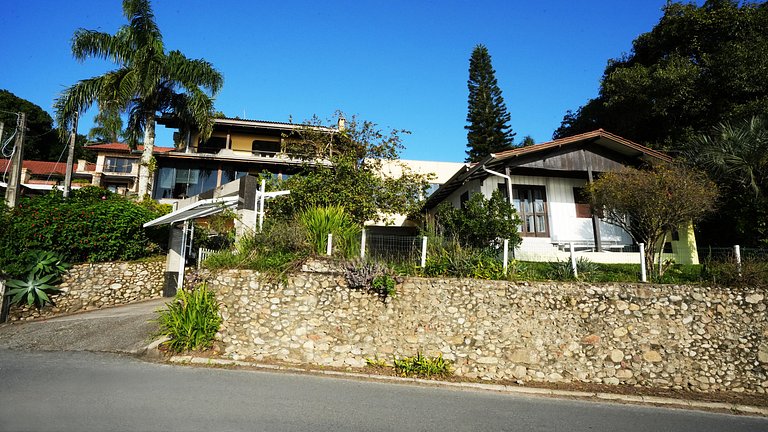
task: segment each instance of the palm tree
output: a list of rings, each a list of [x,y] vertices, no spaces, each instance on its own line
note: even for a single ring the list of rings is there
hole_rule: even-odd
[[[99,112],[94,119],[95,124],[88,133],[87,138],[89,142],[106,143],[110,143],[119,142],[125,135],[123,129],[123,122],[120,116],[119,108],[112,106],[99,106]]]
[[[762,118],[755,117],[735,124],[722,123],[715,127],[711,134],[699,136],[687,152],[687,157],[696,165],[707,171],[718,183],[725,184],[735,191],[740,191],[752,194],[755,198],[763,196],[768,192],[768,125]]]
[[[144,199],[151,189],[151,174],[154,164],[153,153],[155,134],[155,118],[158,114],[177,113],[193,121],[196,128],[206,139],[212,130],[213,99],[223,84],[223,76],[209,63],[200,59],[189,59],[178,51],[165,52],[161,33],[156,23],[148,0],[123,0],[123,14],[130,21],[113,35],[91,30],[80,29],[75,32],[72,43],[72,51],[75,58],[82,61],[89,57],[105,59],[116,63],[119,67],[102,75],[82,80],[65,90],[55,102],[56,116],[60,132],[65,134],[75,115],[86,110],[94,103],[117,106],[129,115],[127,128],[128,142],[134,149],[142,134],[144,147],[139,174],[139,199]]]

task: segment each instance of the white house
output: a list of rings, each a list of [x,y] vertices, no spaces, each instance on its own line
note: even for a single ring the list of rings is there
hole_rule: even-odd
[[[589,258],[597,262],[639,262],[639,256],[623,254],[633,246],[633,241],[625,231],[592,213],[583,188],[601,173],[655,161],[672,161],[669,156],[600,129],[595,131],[534,145],[492,154],[477,163],[464,166],[430,196],[424,208],[433,215],[439,203],[448,202],[459,208],[474,193],[481,193],[487,198],[497,189],[514,205],[522,221],[520,232],[523,242],[515,255],[520,259],[559,259],[567,257],[566,251],[572,244],[577,250],[590,252]],[[689,231],[676,233],[670,246],[676,250],[676,257],[681,255],[688,257],[678,261],[697,262],[693,233]]]

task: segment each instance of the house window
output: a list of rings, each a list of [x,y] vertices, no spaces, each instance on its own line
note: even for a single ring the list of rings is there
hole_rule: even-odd
[[[178,199],[187,198],[215,188],[217,186],[218,170],[214,169],[181,168],[161,167],[158,173],[158,180],[155,188],[154,199]]]
[[[591,218],[592,216],[591,206],[590,202],[589,195],[583,187],[574,187],[573,189],[575,206],[576,210],[576,218]]]
[[[544,186],[513,185],[513,203],[522,221],[520,231],[522,236],[537,237],[549,237],[548,220],[548,209],[546,197],[546,192]]]
[[[462,209],[466,208],[465,207],[466,202],[469,200],[469,191],[465,191],[465,192],[461,194],[460,199],[460,208]]]
[[[198,153],[217,153],[226,147],[227,140],[226,137],[210,137],[209,139],[202,143],[198,147]]]
[[[278,141],[254,140],[252,142],[252,153],[256,155],[271,156],[280,152],[281,150],[281,143]]]
[[[104,171],[114,173],[131,173],[133,169],[133,160],[128,158],[106,157],[105,160],[105,167]]]

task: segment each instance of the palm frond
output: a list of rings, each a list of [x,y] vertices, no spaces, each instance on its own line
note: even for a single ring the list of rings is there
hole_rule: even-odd
[[[82,61],[89,57],[94,57],[109,60],[115,63],[120,64],[124,63],[131,57],[132,46],[126,43],[125,39],[119,35],[111,35],[106,33],[90,30],[78,29],[75,34],[72,40],[72,51],[73,55],[77,60]]]

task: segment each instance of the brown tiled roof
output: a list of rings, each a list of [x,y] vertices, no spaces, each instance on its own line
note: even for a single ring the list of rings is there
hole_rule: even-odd
[[[116,143],[92,144],[84,147],[89,150],[99,150],[106,151],[123,152],[127,153],[130,152],[130,147],[125,143],[120,143],[114,142]],[[174,151],[175,149],[171,147],[163,147],[155,146],[153,150],[156,153],[164,153]],[[145,149],[143,145],[138,145],[136,149],[137,151],[141,152]]]
[[[32,175],[42,176],[43,175],[57,175],[64,176],[66,171],[66,162],[59,162],[37,161],[26,160],[22,162],[22,167],[28,169]],[[10,159],[0,159],[0,171],[5,172],[6,170],[10,170]],[[89,162],[86,166],[86,171],[95,171],[95,164]],[[77,164],[73,164],[73,173],[76,172]]]

